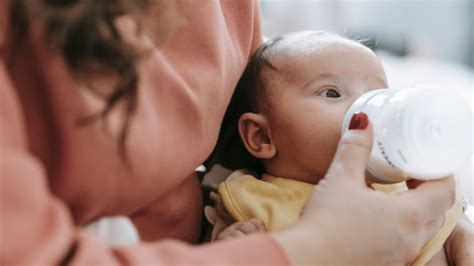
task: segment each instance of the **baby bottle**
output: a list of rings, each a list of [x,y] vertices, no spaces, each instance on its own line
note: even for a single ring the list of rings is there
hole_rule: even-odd
[[[363,112],[367,114],[373,126],[374,141],[367,169],[368,177],[373,181],[379,183],[394,183],[404,181],[409,178],[423,180],[438,179],[452,174],[470,157],[472,150],[472,111],[468,104],[458,95],[453,92],[424,88],[409,88],[400,90],[390,89],[382,89],[370,91],[360,96],[351,106],[346,113],[343,122],[342,128],[343,134],[347,129],[352,115],[357,112]]]

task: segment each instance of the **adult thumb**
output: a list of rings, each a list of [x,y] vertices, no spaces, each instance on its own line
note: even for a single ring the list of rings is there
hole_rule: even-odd
[[[351,119],[348,130],[347,129],[340,139],[336,153],[325,177],[328,180],[336,180],[345,182],[354,182],[365,186],[365,175],[364,175],[370,153],[372,148],[373,136],[372,126],[366,114],[361,112],[354,114]]]

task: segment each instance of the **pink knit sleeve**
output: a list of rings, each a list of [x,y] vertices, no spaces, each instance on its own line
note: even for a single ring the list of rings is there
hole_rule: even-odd
[[[77,249],[74,257],[70,260],[71,264],[89,265],[96,265],[105,263],[125,265],[217,265],[289,265],[289,261],[280,248],[270,237],[262,234],[263,235],[255,235],[239,239],[226,241],[216,242],[199,246],[194,246],[173,240],[167,240],[156,243],[144,244],[133,247],[110,249],[98,241],[92,236],[84,235],[80,236],[77,245]]]
[[[220,8],[227,19],[223,19],[219,23],[214,22],[215,31],[220,33],[204,38],[206,31],[198,36],[184,36],[200,29],[194,25],[192,30],[181,33],[181,40],[169,46],[172,53],[167,53],[166,46],[159,59],[152,62],[169,62],[165,67],[161,64],[154,69],[152,63],[143,72],[151,72],[150,76],[156,77],[158,73],[169,68],[180,73],[179,78],[188,79],[188,83],[194,86],[184,86],[180,88],[172,87],[171,93],[181,93],[173,97],[159,94],[164,92],[164,80],[174,80],[166,75],[153,81],[159,84],[151,87],[160,86],[160,90],[152,90],[155,97],[148,97],[154,100],[150,105],[157,109],[156,114],[167,114],[160,118],[161,125],[172,126],[177,129],[174,135],[180,141],[171,141],[164,143],[160,143],[159,149],[168,151],[170,161],[165,165],[173,165],[165,175],[170,176],[181,176],[172,172],[182,170],[184,164],[196,166],[202,162],[202,158],[207,157],[212,147],[201,147],[207,144],[214,145],[223,115],[234,88],[248,60],[262,42],[259,6],[258,1],[221,1]],[[161,238],[164,230],[166,234],[195,243],[200,234],[193,234],[178,228],[196,228],[191,219],[173,217],[168,211],[165,218],[163,214],[165,206],[174,206],[176,215],[180,213],[179,208],[187,208],[185,216],[194,216],[197,209],[202,215],[202,201],[201,206],[193,208],[189,202],[183,207],[185,195],[179,195],[174,192],[166,197],[160,197],[130,216],[138,230],[142,240],[151,241]],[[206,151],[206,155],[195,156],[201,160],[193,163],[183,163],[185,159],[191,158],[200,151]],[[179,62],[190,63],[190,58],[200,64],[195,68],[191,68],[186,65],[179,67],[173,66]],[[202,48],[186,40],[198,40],[206,43]],[[232,44],[226,41],[225,35],[233,36]],[[178,49],[176,45],[189,45],[193,47],[182,47]],[[186,191],[186,195],[189,199],[193,191]],[[172,85],[174,86],[179,83],[176,78]],[[181,51],[178,55],[174,55],[175,50]],[[176,103],[171,103],[171,99],[177,99]],[[192,51],[186,54],[187,48]],[[196,77],[196,69],[200,74]],[[183,98],[188,101],[185,105]],[[209,13],[207,19],[211,20]],[[166,148],[169,143],[171,148]],[[163,182],[159,187],[164,187]],[[181,108],[184,104],[187,108]],[[193,147],[192,152],[188,148]],[[206,64],[209,61],[213,63]],[[189,180],[194,178],[185,178]]]

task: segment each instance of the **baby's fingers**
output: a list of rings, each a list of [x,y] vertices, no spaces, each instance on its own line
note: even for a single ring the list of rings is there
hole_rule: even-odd
[[[235,223],[225,229],[221,232],[219,234],[217,238],[218,239],[225,239],[236,238],[244,236],[253,233],[258,232],[262,232],[266,231],[265,226],[262,220],[258,219],[251,219],[251,220],[240,222]]]
[[[260,219],[256,218],[249,220],[241,223],[238,227],[237,229],[242,232],[248,234],[248,233],[259,232],[265,232],[266,230],[264,222]]]
[[[230,224],[234,223],[235,221],[232,216],[228,213],[225,207],[220,195],[214,192],[211,192],[210,195],[211,200],[214,202],[215,206],[216,213],[218,217],[224,221],[225,223]]]

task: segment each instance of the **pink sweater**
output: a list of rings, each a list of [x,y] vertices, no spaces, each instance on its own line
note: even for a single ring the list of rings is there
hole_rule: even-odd
[[[261,41],[261,37],[257,4],[252,1],[216,0],[185,0],[169,1],[170,7],[165,15],[153,21],[159,25],[170,25],[165,30],[148,25],[166,39],[161,39],[155,52],[138,65],[140,79],[137,111],[130,128],[127,141],[127,154],[134,171],[126,167],[119,157],[116,138],[116,112],[111,114],[109,133],[99,122],[81,128],[76,126],[77,119],[100,110],[100,103],[85,90],[81,89],[82,83],[74,79],[62,58],[49,48],[42,32],[41,24],[33,19],[23,41],[14,43],[9,38],[9,0],[0,0],[0,135],[0,209],[1,213],[0,252],[0,264],[52,264],[66,261],[83,265],[142,264],[288,264],[287,257],[269,236],[262,235],[196,247],[174,240],[163,240],[130,248],[110,248],[96,238],[81,231],[81,226],[103,216],[120,215],[130,216],[139,229],[142,239],[149,240],[172,238],[194,242],[198,239],[202,209],[202,197],[198,180],[193,173],[213,148],[224,111],[248,58]]]

